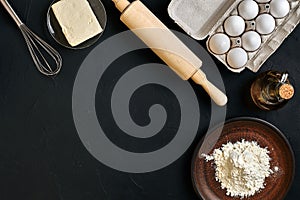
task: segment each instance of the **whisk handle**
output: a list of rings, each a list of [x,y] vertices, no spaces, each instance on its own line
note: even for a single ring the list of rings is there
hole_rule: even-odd
[[[17,15],[11,6],[7,1],[8,0],[0,0],[1,3],[13,19],[16,23],[18,26],[19,28],[23,23]]]

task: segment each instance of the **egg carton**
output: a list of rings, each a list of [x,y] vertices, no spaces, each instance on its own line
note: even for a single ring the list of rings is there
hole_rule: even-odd
[[[239,73],[240,72],[247,68],[254,72],[257,72],[263,64],[279,47],[300,22],[300,0],[288,0],[290,7],[289,13],[284,17],[279,19],[275,18],[275,29],[270,34],[266,35],[260,34],[261,40],[261,44],[259,48],[253,52],[247,51],[247,60],[246,64],[238,68],[234,68],[229,65],[227,61],[227,57],[228,51],[222,55],[218,55],[211,51],[209,44],[210,38],[217,33],[226,33],[224,29],[224,23],[227,18],[231,16],[239,16],[238,7],[243,0],[172,0],[168,8],[169,16],[188,34],[197,40],[203,40],[207,38],[207,43],[206,43],[208,51],[224,64],[227,68],[233,72]],[[270,14],[270,5],[268,0],[257,0],[259,7],[259,14]],[[241,47],[241,35],[234,37],[230,36],[230,49]],[[250,20],[245,20],[245,31],[256,31],[255,19]]]

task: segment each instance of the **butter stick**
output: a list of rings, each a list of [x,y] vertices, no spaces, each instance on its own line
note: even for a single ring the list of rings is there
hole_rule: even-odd
[[[101,33],[103,30],[91,8],[87,0],[61,0],[51,6],[52,10],[57,20],[61,27],[63,33],[69,44],[74,47],[91,38]]]

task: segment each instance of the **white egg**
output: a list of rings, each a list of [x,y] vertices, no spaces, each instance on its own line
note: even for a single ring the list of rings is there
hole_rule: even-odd
[[[238,9],[239,15],[245,19],[246,20],[251,20],[255,18],[258,14],[259,12],[259,7],[257,3],[255,1],[251,0],[244,0],[239,4]]]
[[[256,2],[261,3],[266,3],[270,1],[271,0],[256,0]]]
[[[241,48],[234,48],[230,50],[227,55],[227,62],[231,68],[237,69],[241,68],[246,64],[248,60],[248,56],[245,50]]]
[[[249,31],[245,33],[244,33],[241,38],[242,46],[246,51],[255,51],[260,47],[261,43],[261,38],[259,34],[257,32],[253,31]]]
[[[261,34],[266,35],[272,33],[274,31],[276,24],[275,20],[271,15],[267,14],[260,14],[256,19],[256,31]]]
[[[290,10],[290,6],[288,1],[286,0],[272,0],[270,4],[270,13],[273,17],[278,18],[282,18],[286,16],[289,12]]]
[[[229,36],[233,36],[233,37],[241,35],[244,32],[245,28],[245,21],[239,16],[230,16],[225,20],[224,27],[225,31]]]
[[[228,36],[222,33],[218,33],[214,35],[210,38],[210,39],[208,44],[211,51],[216,54],[223,54],[227,52],[230,48],[230,40]]]

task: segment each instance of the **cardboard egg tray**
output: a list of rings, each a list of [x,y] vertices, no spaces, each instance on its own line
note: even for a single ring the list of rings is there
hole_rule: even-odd
[[[226,60],[226,54],[220,55],[215,54],[209,49],[208,42],[210,37],[217,33],[224,33],[223,23],[230,15],[238,15],[238,6],[242,0],[172,0],[168,8],[168,12],[171,18],[188,34],[197,40],[203,40],[207,37],[207,49],[212,54],[226,66],[230,70],[238,73],[247,68],[254,72],[257,72],[263,64],[279,47],[288,36],[300,22],[300,0],[289,0],[290,8],[288,15],[280,19],[275,19],[276,23],[275,31],[268,35],[261,35],[262,43],[258,50],[251,52],[247,52],[248,56],[248,62],[241,68],[235,69],[229,66]],[[241,46],[240,37],[230,37],[231,43],[231,48],[237,47]],[[259,5],[260,10],[258,14],[269,13],[269,8],[268,4],[264,3]],[[256,20],[245,21],[246,25],[246,31],[251,30],[255,30],[255,23],[252,22]]]

